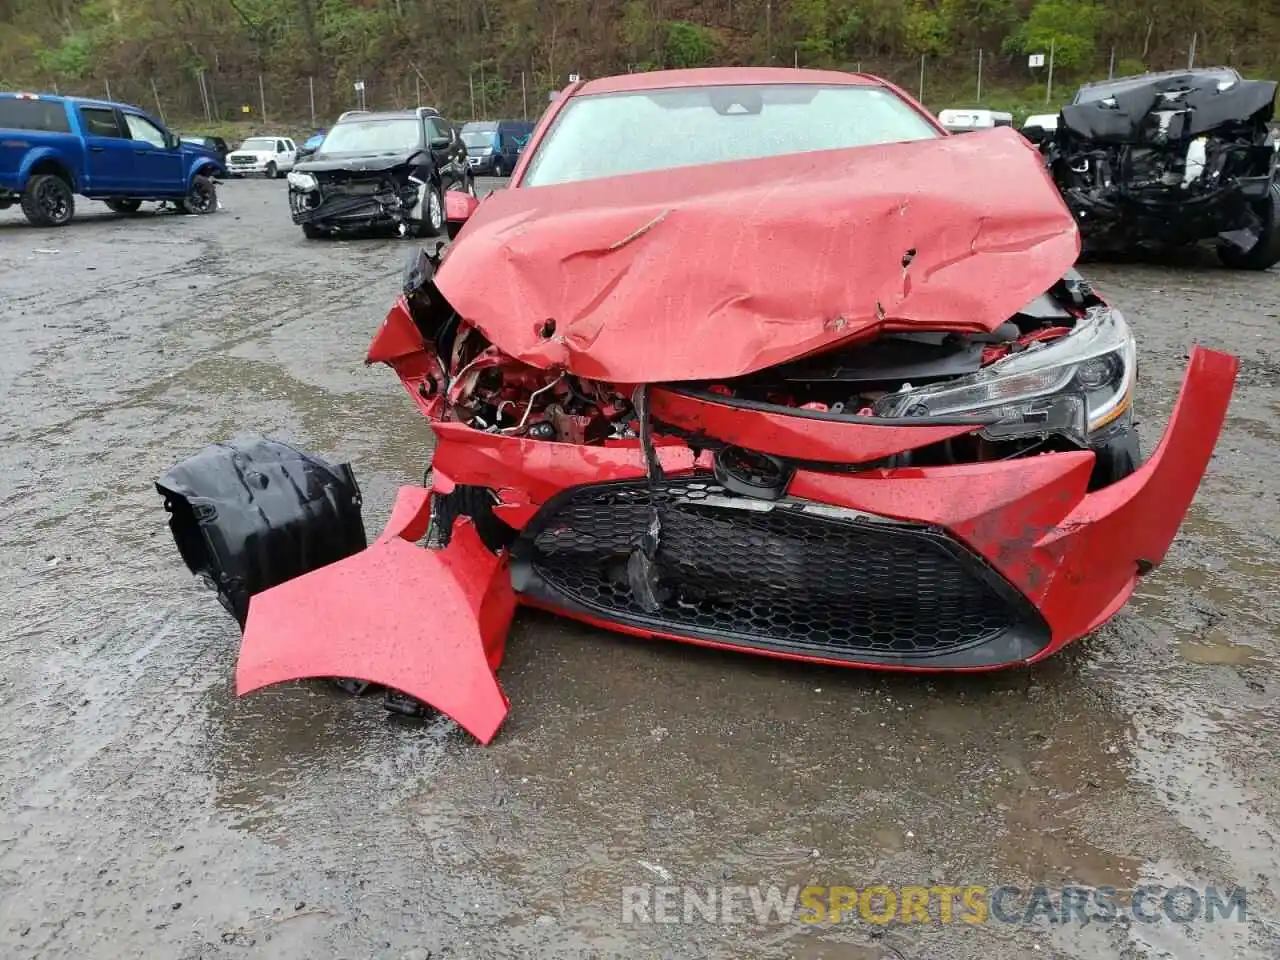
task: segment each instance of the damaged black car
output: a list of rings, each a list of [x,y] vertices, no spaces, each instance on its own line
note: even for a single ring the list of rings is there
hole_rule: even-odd
[[[407,236],[436,237],[446,230],[445,190],[459,190],[475,195],[474,179],[469,168],[466,149],[455,126],[429,106],[410,110],[386,112],[351,111],[342,115],[312,157],[297,164],[287,178],[292,219],[309,239],[376,229],[394,229]]]
[[[1139,75],[1086,84],[1061,112],[1057,128],[1042,144],[1050,171],[1079,226],[1085,253],[1110,253],[1145,248],[1165,249],[1207,242],[1214,243],[1224,266],[1262,271],[1280,261],[1280,199],[1275,148],[1270,141],[1269,125],[1274,113],[1276,82],[1248,80],[1231,68],[1204,68]]]

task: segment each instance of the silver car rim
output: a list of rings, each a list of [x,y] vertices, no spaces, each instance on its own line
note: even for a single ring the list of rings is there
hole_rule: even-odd
[[[435,229],[439,229],[443,223],[443,219],[442,202],[438,191],[432,188],[429,198],[429,219],[431,226]]]

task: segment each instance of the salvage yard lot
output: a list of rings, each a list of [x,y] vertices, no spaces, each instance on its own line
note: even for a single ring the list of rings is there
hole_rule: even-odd
[[[519,614],[501,676],[513,710],[492,748],[481,748],[446,722],[409,722],[315,684],[233,697],[236,626],[178,564],[152,480],[184,455],[245,429],[269,433],[353,465],[364,489],[366,526],[379,530],[398,484],[420,480],[430,450],[430,431],[389,370],[362,366],[366,345],[396,293],[411,240],[306,241],[290,222],[283,183],[238,180],[222,187],[223,212],[207,217],[145,215],[127,221],[88,201],[68,229],[32,230],[13,209],[0,214],[0,530],[0,781],[0,955],[5,957],[326,958],[458,957],[799,958],[806,960],[1273,958],[1280,955],[1280,778],[1280,513],[1279,509],[1280,273],[1225,272],[1208,256],[1163,265],[1109,264],[1081,268],[1127,315],[1140,341],[1139,412],[1149,453],[1167,416],[1192,341],[1239,354],[1242,364],[1230,417],[1203,485],[1168,559],[1107,630],[1033,671],[927,680],[783,664],[621,637],[532,613]],[[1247,922],[892,924],[623,923],[624,887],[661,885],[1020,885],[1246,887]]]

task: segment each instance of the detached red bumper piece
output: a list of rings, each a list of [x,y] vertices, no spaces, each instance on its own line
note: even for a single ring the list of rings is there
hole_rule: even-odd
[[[504,561],[484,548],[470,523],[458,523],[448,550],[424,550],[402,538],[423,536],[429,517],[429,501],[422,490],[404,488],[388,531],[366,550],[253,596],[236,674],[237,692],[242,695],[271,684],[306,678],[342,677],[376,683],[408,695],[450,716],[484,744],[493,738],[507,713],[508,703],[495,678],[516,604]]]

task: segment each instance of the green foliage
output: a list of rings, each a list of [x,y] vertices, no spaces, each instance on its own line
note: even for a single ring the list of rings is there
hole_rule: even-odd
[[[715,34],[709,29],[687,21],[670,21],[665,24],[665,33],[664,54],[668,66],[674,68],[689,68],[711,65],[717,54],[719,45]]]
[[[76,31],[64,37],[56,48],[38,50],[36,54],[37,63],[44,70],[55,78],[70,79],[79,79],[85,76],[91,68],[93,57],[93,39],[87,31]]]
[[[1092,62],[1095,56],[1096,38],[1103,19],[1103,11],[1089,0],[1038,0],[1027,18],[1005,44],[1006,50],[1025,54],[1053,52],[1055,68],[1072,69],[1082,67]]]
[[[927,4],[921,0],[912,0],[904,6],[904,20],[903,24],[905,52],[917,56],[922,55],[941,56],[948,52],[949,44],[950,26],[945,7],[935,7]]]

